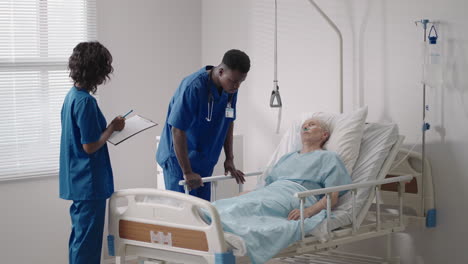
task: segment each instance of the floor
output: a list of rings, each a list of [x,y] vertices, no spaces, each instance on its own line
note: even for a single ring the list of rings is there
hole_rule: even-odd
[[[288,263],[292,263],[290,262],[285,262],[280,260],[276,260],[274,259],[272,260],[271,260],[265,263],[266,264],[277,264]],[[144,264],[140,262],[137,261],[139,260],[134,259],[136,260],[128,260],[127,259],[126,264]],[[108,262],[109,264],[112,262]],[[168,263],[166,264],[170,264],[172,263]],[[114,263],[113,261],[112,263]]]

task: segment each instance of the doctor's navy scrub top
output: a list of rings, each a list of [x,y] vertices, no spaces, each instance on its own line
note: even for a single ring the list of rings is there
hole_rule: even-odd
[[[157,162],[161,165],[165,163],[169,158],[176,157],[173,147],[171,128],[175,127],[186,132],[187,139],[188,153],[192,168],[196,171],[205,171],[209,168],[213,168],[217,162],[224,143],[229,126],[236,119],[236,110],[237,92],[233,94],[226,93],[224,90],[219,94],[216,86],[211,79],[207,71],[213,68],[213,66],[206,66],[185,78],[181,83],[171,100],[168,111],[166,123],[163,131],[156,156]],[[234,112],[233,118],[226,117],[226,109],[229,102]]]
[[[98,106],[95,98],[89,94],[87,90],[79,90],[73,86],[68,93],[64,101],[61,113],[62,128],[60,150],[60,168],[59,172],[60,186],[60,198],[70,200],[91,200],[106,199],[110,197],[114,191],[113,175],[107,145],[106,144],[94,153],[88,155],[84,150],[82,145],[98,141],[102,133],[107,127],[106,120]]]

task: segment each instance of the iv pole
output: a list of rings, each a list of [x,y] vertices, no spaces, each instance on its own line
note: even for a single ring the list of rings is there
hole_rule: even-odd
[[[430,129],[430,124],[426,122],[426,111],[428,110],[428,106],[426,104],[426,82],[424,78],[425,72],[426,54],[423,54],[423,58],[424,63],[423,68],[423,78],[422,83],[423,87],[423,98],[422,119],[423,123],[422,128],[422,144],[421,153],[422,157],[421,176],[421,186],[424,186],[423,181],[424,183],[425,169],[425,137],[426,131]],[[419,22],[423,27],[424,31],[423,40],[425,49],[426,51],[427,29],[428,24],[434,25],[436,22],[426,19],[422,19],[414,22],[417,26]],[[421,191],[422,196],[421,203],[421,210],[423,210],[424,215],[426,215],[425,208],[425,191],[423,187]]]

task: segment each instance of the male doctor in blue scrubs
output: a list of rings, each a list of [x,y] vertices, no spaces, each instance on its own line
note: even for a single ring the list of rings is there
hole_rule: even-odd
[[[179,186],[179,181],[185,179],[190,190],[190,194],[209,201],[211,192],[209,183],[203,183],[201,177],[211,176],[220,154],[221,150],[224,146],[226,157],[224,164],[226,174],[230,173],[236,180],[239,185],[245,182],[243,171],[235,169],[233,151],[233,128],[236,117],[236,110],[237,92],[242,82],[246,79],[250,66],[250,60],[247,54],[239,50],[232,49],[226,52],[223,57],[221,64],[215,67],[207,66],[184,78],[170,101],[167,118],[156,155],[156,160],[163,169],[166,189],[180,192],[184,192],[183,186]]]

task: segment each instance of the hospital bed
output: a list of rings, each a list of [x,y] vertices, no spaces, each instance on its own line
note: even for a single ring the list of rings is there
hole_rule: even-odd
[[[353,180],[352,184],[296,193],[295,196],[303,202],[306,196],[324,194],[329,199],[332,192],[350,190],[342,196],[331,214],[331,207],[327,208],[327,218],[306,235],[302,230],[302,239],[291,245],[275,257],[288,264],[298,259],[302,263],[314,263],[313,261],[324,257],[341,259],[347,261],[338,263],[364,263],[363,259],[375,261],[370,263],[379,263],[376,257],[342,253],[335,250],[338,246],[375,237],[388,236],[395,232],[402,232],[410,222],[424,223],[428,226],[434,225],[434,206],[432,181],[429,164],[416,153],[400,149],[403,139],[398,133],[397,125],[366,124],[357,162],[351,175]],[[209,202],[185,194],[162,190],[150,189],[128,189],[115,192],[109,202],[109,231],[108,242],[109,254],[116,257],[117,263],[125,263],[125,256],[134,256],[161,261],[156,263],[235,263],[250,263],[241,237],[223,231],[220,219],[215,207]],[[381,259],[381,263],[399,263],[398,258],[392,258],[389,242],[388,256]],[[231,178],[228,176],[213,176],[203,180],[214,182]],[[206,222],[200,210],[210,213],[211,223]],[[405,191],[406,183],[414,185],[409,193]],[[420,172],[421,166],[426,166],[424,180]],[[261,173],[247,173],[247,176],[255,176]],[[146,197],[152,197],[149,203]]]

